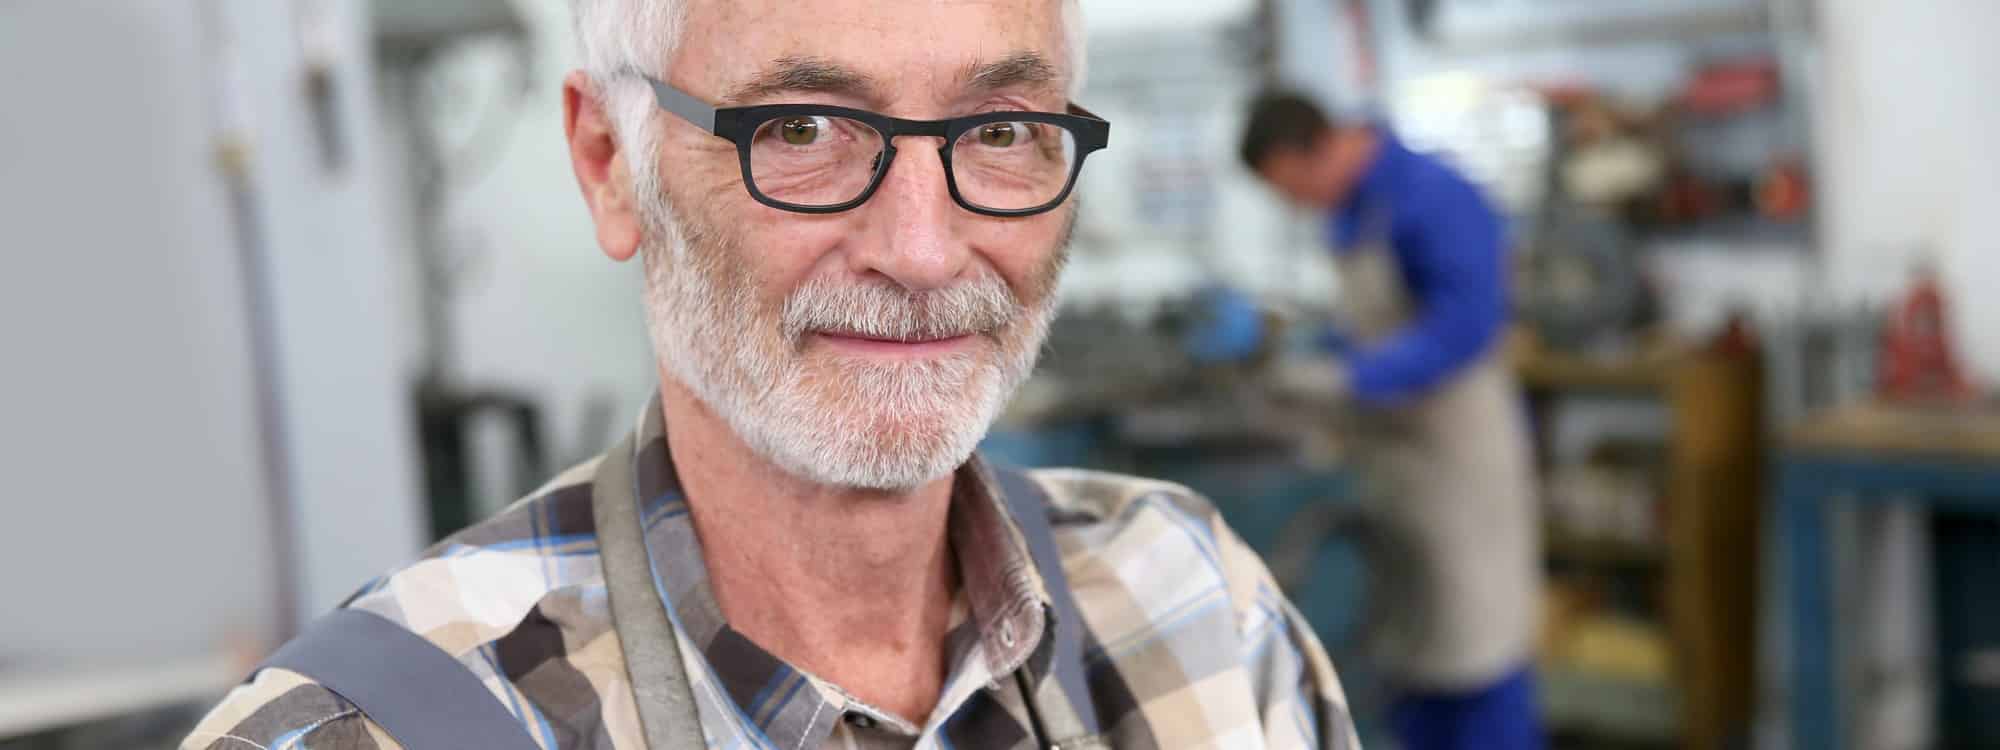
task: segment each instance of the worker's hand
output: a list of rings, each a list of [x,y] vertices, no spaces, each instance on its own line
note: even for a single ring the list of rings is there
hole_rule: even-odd
[[[1183,346],[1195,363],[1207,365],[1237,363],[1253,359],[1269,345],[1270,332],[1262,310],[1255,299],[1244,293],[1222,286],[1212,286],[1200,292],[1192,303],[1195,312],[1194,321],[1183,336]]]
[[[1276,395],[1283,400],[1311,405],[1337,405],[1348,399],[1350,386],[1349,374],[1345,365],[1336,358],[1325,356],[1292,356],[1274,363],[1269,377]]]

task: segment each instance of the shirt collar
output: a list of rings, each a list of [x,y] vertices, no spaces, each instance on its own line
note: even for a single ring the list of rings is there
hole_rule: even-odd
[[[821,712],[863,711],[879,719],[890,717],[853,699],[838,687],[784,662],[729,627],[717,604],[668,445],[662,409],[656,394],[645,407],[633,444],[632,479],[641,508],[642,529],[655,576],[675,620],[744,717],[780,746],[797,747],[802,740],[816,745],[831,731],[832,721],[818,721]],[[1020,669],[1054,631],[1047,626],[1050,598],[1021,532],[984,460],[975,455],[956,472],[948,524],[952,553],[959,567],[961,596],[970,618],[948,636],[950,665],[955,673],[972,666],[985,675],[979,682],[988,682]],[[977,664],[961,664],[974,652],[982,655]]]

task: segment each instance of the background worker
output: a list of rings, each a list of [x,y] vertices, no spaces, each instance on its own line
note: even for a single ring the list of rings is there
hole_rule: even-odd
[[[1406,748],[1524,748],[1544,744],[1536,715],[1531,660],[1539,601],[1538,521],[1528,437],[1513,381],[1497,347],[1508,314],[1507,267],[1500,219],[1475,187],[1445,164],[1411,151],[1381,124],[1331,121],[1314,103],[1295,93],[1271,92],[1255,99],[1240,153],[1245,164],[1294,204],[1324,214],[1340,280],[1338,355],[1283,368],[1286,390],[1318,400],[1344,402],[1343,436],[1362,475],[1365,498],[1384,553],[1373,567],[1379,612],[1370,643],[1396,691],[1390,721]]]

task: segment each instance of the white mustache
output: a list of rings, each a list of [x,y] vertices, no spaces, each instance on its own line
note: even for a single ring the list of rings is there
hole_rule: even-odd
[[[1024,312],[1016,297],[998,275],[989,270],[976,279],[940,290],[910,291],[887,281],[855,284],[837,284],[819,278],[805,283],[787,299],[780,322],[787,340],[797,342],[808,332],[822,332],[893,341],[928,341],[995,332],[1014,322]]]

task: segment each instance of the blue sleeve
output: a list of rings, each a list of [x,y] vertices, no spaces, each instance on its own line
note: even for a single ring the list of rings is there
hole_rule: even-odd
[[[1410,288],[1413,318],[1404,328],[1381,340],[1355,350],[1348,358],[1352,391],[1361,402],[1389,406],[1421,396],[1478,361],[1497,337],[1508,315],[1506,267],[1500,220],[1476,189],[1455,175],[1439,172],[1404,194],[1407,199],[1399,205],[1391,239],[1399,265]]]

